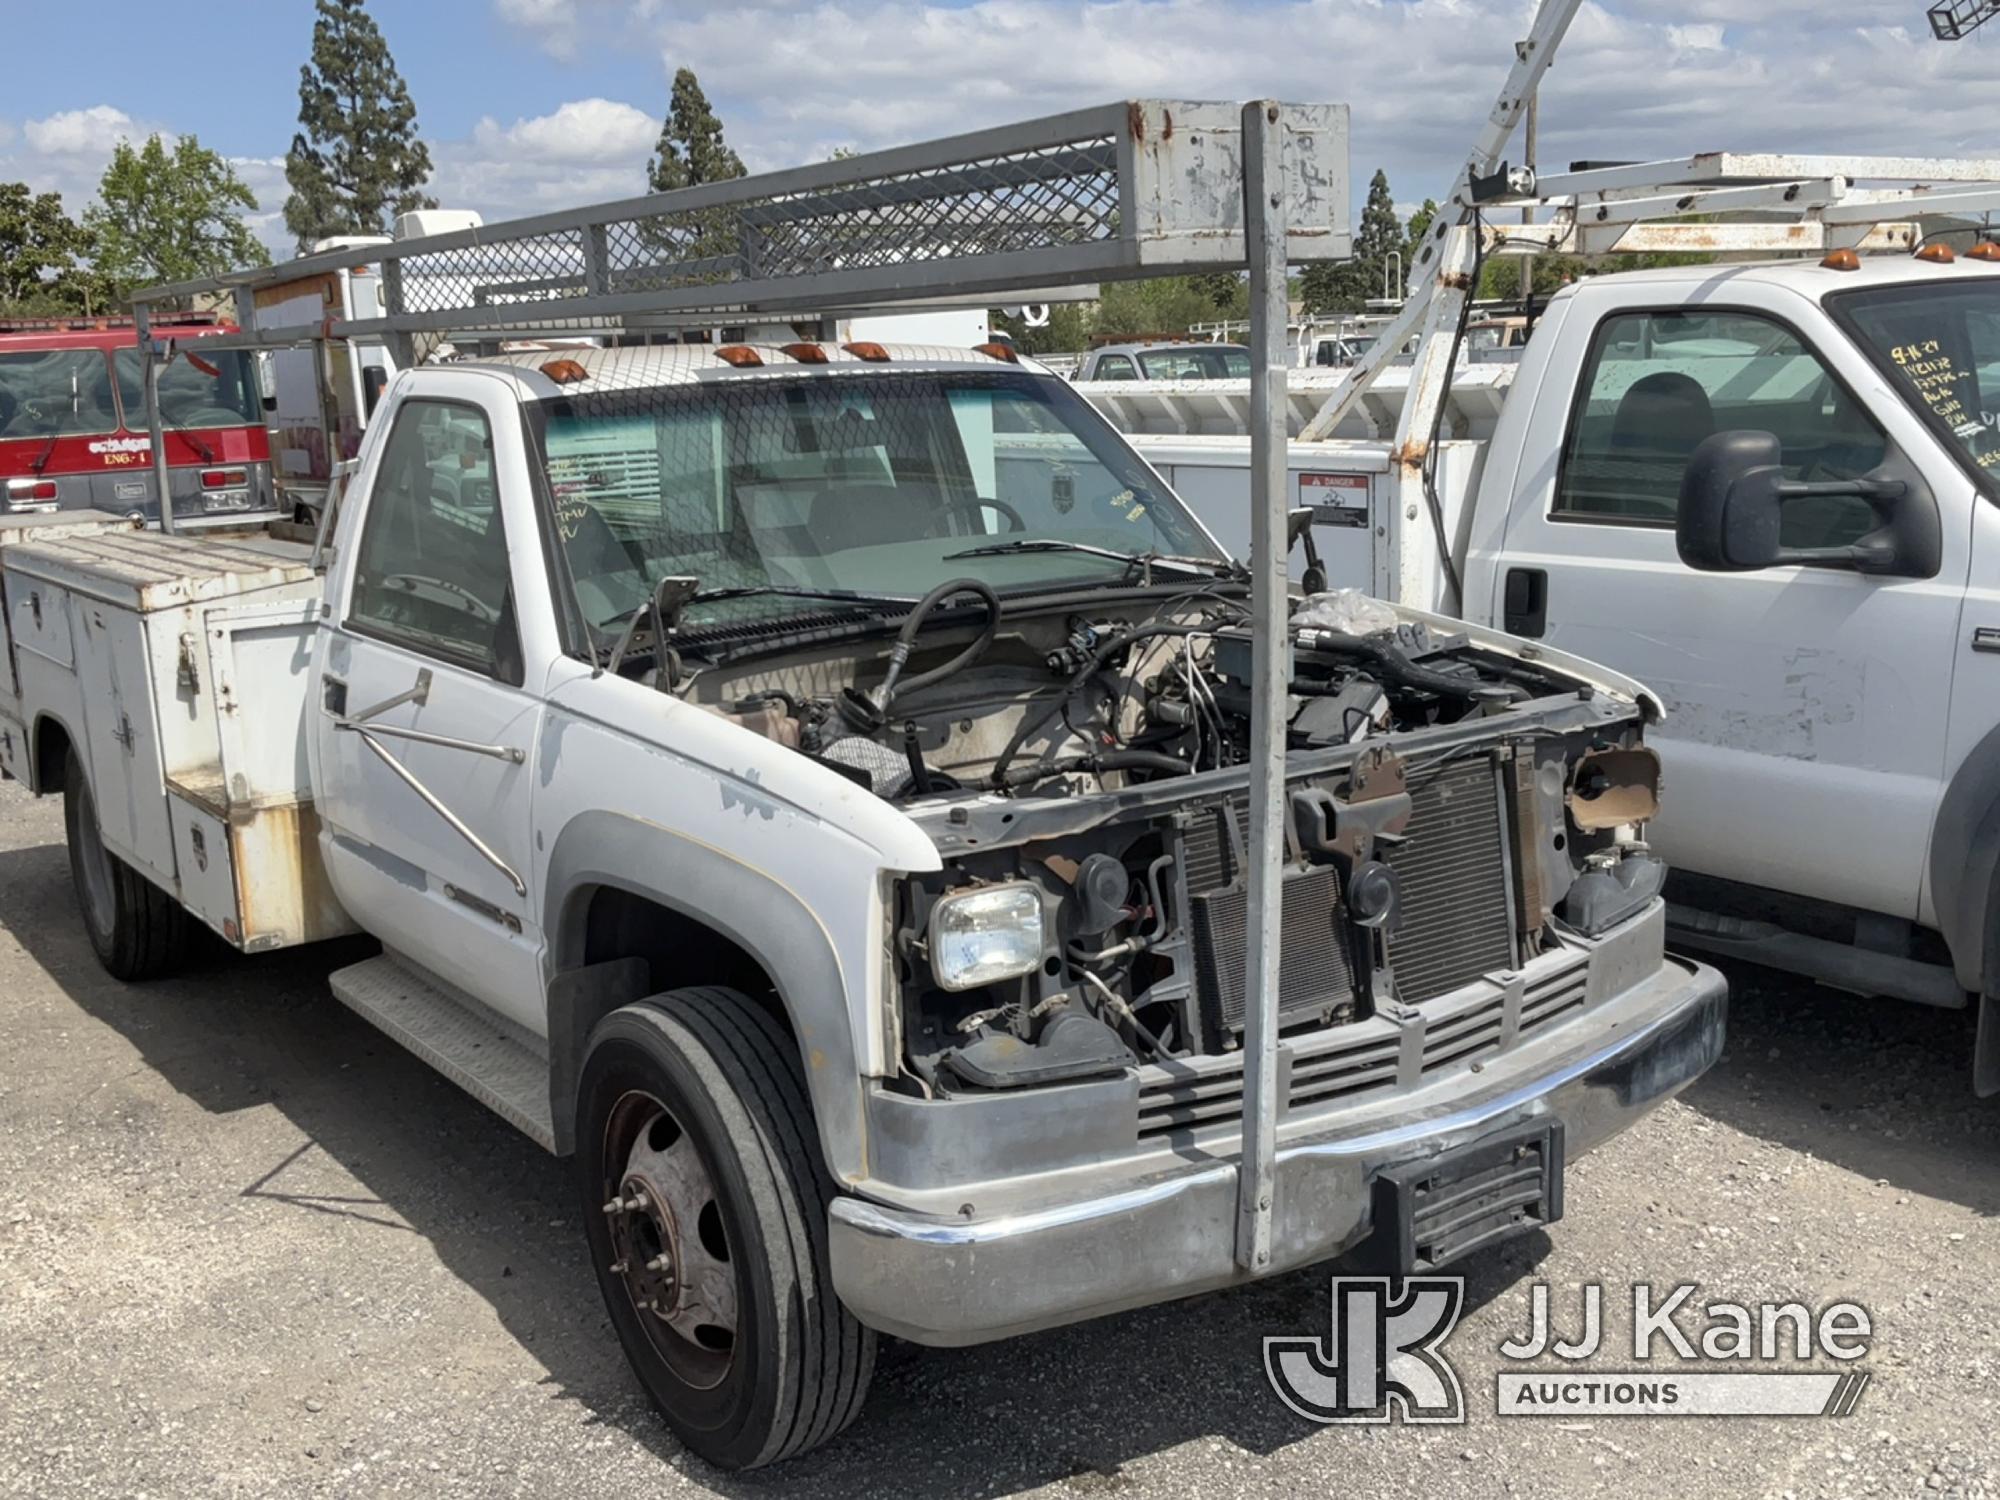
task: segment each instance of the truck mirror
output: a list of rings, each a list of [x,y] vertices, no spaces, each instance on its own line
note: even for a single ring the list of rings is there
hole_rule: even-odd
[[[365,410],[365,415],[372,416],[380,397],[388,381],[388,372],[383,366],[370,364],[362,367],[362,381]]]
[[[1307,594],[1325,592],[1327,585],[1326,571],[1318,553],[1312,530],[1315,518],[1312,508],[1308,506],[1292,507],[1287,514],[1287,555],[1294,548],[1303,543],[1306,566],[1301,579],[1301,586]]]
[[[1767,431],[1739,430],[1717,433],[1704,440],[1692,453],[1682,477],[1676,520],[1676,546],[1683,563],[1701,571],[1747,571],[1773,566],[1779,559],[1782,468],[1782,447],[1776,435]]]

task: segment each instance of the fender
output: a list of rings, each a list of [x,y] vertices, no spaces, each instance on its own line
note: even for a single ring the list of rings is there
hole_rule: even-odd
[[[60,794],[62,787],[48,785],[46,771],[41,761],[41,747],[45,730],[52,726],[60,730],[68,741],[68,755],[84,756],[87,773],[89,769],[88,748],[85,739],[55,710],[43,710],[37,714],[32,725],[27,729],[27,743],[24,749],[24,759],[29,773],[28,790],[36,796]]]
[[[1957,767],[1940,802],[1931,837],[1928,872],[1939,928],[1948,944],[1958,982],[1981,998],[1974,1061],[1974,1087],[1981,1097],[2000,1092],[2000,726],[1987,733]]]
[[[544,930],[548,937],[547,973],[553,991],[559,977],[584,963],[588,891],[598,887],[619,888],[695,919],[724,934],[759,962],[772,979],[798,1042],[824,1155],[835,1181],[851,1182],[867,1175],[863,1089],[849,1017],[848,984],[824,927],[800,898],[773,878],[718,849],[658,825],[623,814],[598,810],[580,813],[563,828],[551,852],[545,885]]]

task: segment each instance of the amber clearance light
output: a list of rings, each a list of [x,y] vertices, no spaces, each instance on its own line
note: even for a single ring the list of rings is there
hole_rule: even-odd
[[[1018,356],[1013,346],[1004,342],[994,341],[975,345],[974,350],[997,360],[1009,363],[1018,363]]]
[[[762,366],[764,362],[755,349],[745,345],[729,345],[716,348],[716,356],[731,366],[741,368]]]
[[[584,381],[589,378],[585,367],[573,359],[564,358],[550,361],[540,366],[541,373],[559,386]]]
[[[1821,267],[1838,271],[1855,271],[1860,269],[1861,261],[1856,251],[1850,248],[1840,248],[1829,252],[1819,263]]]
[[[783,345],[780,352],[802,364],[826,364],[829,358],[824,348],[820,344],[809,342],[796,342]]]
[[[842,347],[848,353],[858,359],[870,362],[889,362],[891,357],[887,349],[879,343],[863,341],[846,343]]]
[[[1965,252],[1968,259],[1990,262],[2000,262],[2000,244],[1993,241],[1980,241]]]
[[[1932,264],[1949,264],[1954,262],[1956,258],[1949,246],[1940,241],[1927,244],[1915,252],[1914,258]]]

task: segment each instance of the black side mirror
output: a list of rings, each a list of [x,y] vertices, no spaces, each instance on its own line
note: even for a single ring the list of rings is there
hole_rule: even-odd
[[[362,367],[362,385],[366,416],[372,416],[388,381],[388,373],[383,366],[370,364]]]
[[[1892,521],[1895,505],[1909,488],[1903,479],[1871,476],[1853,480],[1795,481],[1784,478],[1782,446],[1775,433],[1738,429],[1714,434],[1696,447],[1682,476],[1676,520],[1676,546],[1683,563],[1702,571],[1751,571],[1782,565],[1844,566],[1871,573],[1908,572]],[[1884,524],[1847,547],[1787,548],[1780,543],[1783,503],[1802,498],[1855,496],[1868,504]]]

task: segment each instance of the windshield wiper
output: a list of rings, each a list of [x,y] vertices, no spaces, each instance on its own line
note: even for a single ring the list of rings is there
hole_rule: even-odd
[[[1155,566],[1175,567],[1204,576],[1237,576],[1236,564],[1217,559],[1180,556],[1153,552],[1135,554],[1073,541],[1051,538],[1026,538],[983,545],[946,555],[942,560],[950,561],[979,557],[1034,553],[1070,552],[1099,557],[1125,564],[1128,572],[1135,567],[1149,570]]]
[[[917,596],[888,595],[836,588],[818,588],[784,585],[757,584],[753,585],[725,586],[699,590],[686,601],[689,605],[708,601],[767,596],[825,600],[887,606],[905,606],[917,603]]]

